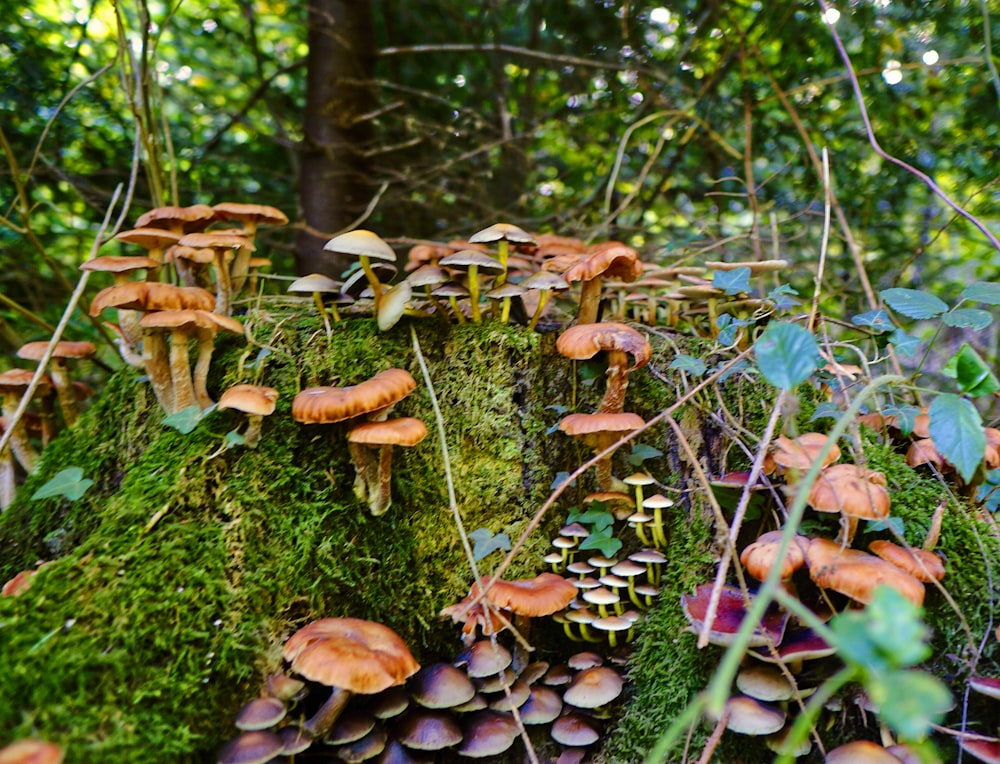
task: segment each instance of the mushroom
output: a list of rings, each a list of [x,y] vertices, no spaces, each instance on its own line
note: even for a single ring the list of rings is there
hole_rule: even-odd
[[[331,697],[302,727],[313,737],[320,737],[330,728],[354,693],[373,694],[403,683],[420,668],[404,642],[393,630],[381,624],[353,618],[324,618],[308,624],[289,638],[283,649],[283,656],[295,672],[308,679],[332,687]]]
[[[290,284],[286,291],[290,293],[307,293],[312,295],[313,300],[322,319],[328,338],[331,330],[330,321],[331,312],[334,322],[340,322],[340,316],[334,304],[330,313],[327,312],[323,299],[323,294],[341,294],[341,285],[331,278],[323,274],[313,273],[297,279]]]
[[[886,540],[877,540],[869,543],[869,550],[878,557],[900,568],[921,581],[927,583],[944,578],[946,571],[941,557],[927,549],[907,548]]]
[[[178,245],[202,249],[211,249],[216,254],[213,263],[216,280],[216,298],[214,312],[224,315],[230,315],[232,295],[236,292],[231,279],[230,268],[227,258],[235,251],[235,258],[241,258],[248,262],[251,255],[257,249],[249,238],[231,233],[208,231],[208,232],[187,234],[179,240]],[[247,275],[244,269],[243,278]]]
[[[646,365],[652,358],[652,348],[647,338],[635,329],[621,323],[607,322],[601,323],[578,324],[564,331],[557,340],[556,347],[560,354],[573,360],[587,360],[602,351],[607,351],[607,387],[598,411],[602,413],[619,413],[623,411],[628,382],[628,374]],[[633,360],[633,364],[629,366],[629,355]]]
[[[136,228],[152,227],[157,228],[164,228],[181,234],[189,232],[205,230],[215,219],[215,212],[210,206],[202,204],[197,204],[189,206],[166,206],[155,208],[139,216],[136,221]]]
[[[189,338],[194,336],[199,317],[194,310],[164,310],[146,313],[139,323],[145,331],[144,344],[155,345],[159,347],[166,343],[165,336],[169,332],[169,376],[171,381],[169,395],[170,405],[165,412],[169,414],[176,413],[190,407],[199,405],[195,395],[188,343]]]
[[[461,267],[467,269],[468,277],[467,281],[473,322],[481,322],[481,314],[479,304],[479,269],[505,271],[505,264],[487,254],[476,250],[469,249],[453,253],[441,258],[438,264],[442,267]]]
[[[566,269],[562,274],[567,283],[582,282],[582,286],[577,324],[597,323],[602,289],[602,279],[606,277],[614,277],[630,283],[643,274],[637,251],[615,240],[594,245],[588,248],[586,258]]]
[[[226,744],[219,752],[217,756],[217,764],[246,764],[250,762],[267,762],[284,752],[284,743],[278,735],[266,730],[244,731],[239,736]]]
[[[254,239],[259,226],[280,226],[288,223],[287,215],[275,207],[250,203],[223,202],[213,205],[215,217],[220,220],[237,221],[242,225],[246,235],[250,240]],[[251,251],[241,248],[237,253],[230,269],[230,277],[233,294],[239,294],[243,287],[250,269]]]
[[[391,466],[393,446],[412,447],[426,438],[427,428],[421,420],[413,417],[400,417],[381,421],[365,422],[354,427],[348,433],[349,448],[357,470],[354,491],[361,501],[367,500],[372,516],[381,516],[391,507]],[[377,465],[373,448],[377,448]]]
[[[867,604],[871,599],[876,587],[880,585],[889,586],[918,606],[923,604],[925,593],[924,585],[912,575],[879,558],[857,550],[842,547],[839,543],[823,538],[813,538],[807,548],[806,559],[811,579],[820,587],[834,590],[862,604]]]
[[[95,272],[108,272],[112,274],[115,286],[127,283],[131,280],[131,274],[136,271],[154,269],[159,268],[159,262],[151,257],[135,256],[101,256],[87,261],[80,265],[80,270]],[[141,339],[141,331],[138,326],[140,316],[138,312],[126,310],[118,310],[118,319],[122,333],[131,350],[137,347]],[[181,237],[175,234],[176,239]]]
[[[395,264],[396,257],[395,253],[389,245],[375,233],[362,229],[358,229],[339,235],[327,241],[323,248],[325,251],[357,257],[368,281],[373,291],[376,315],[382,292],[382,285],[371,266],[371,259],[384,260]]]
[[[829,466],[821,471],[807,498],[809,505],[818,512],[839,512],[842,517],[841,541],[848,546],[852,541],[860,519],[875,520],[884,519],[889,513],[891,501],[886,485],[885,474],[853,464],[846,463]]]
[[[265,386],[248,384],[238,384],[226,390],[220,398],[217,407],[221,409],[234,409],[247,414],[248,425],[242,436],[245,443],[249,448],[256,448],[259,441],[263,418],[273,413],[278,396],[278,391],[274,388]]]
[[[58,745],[49,742],[33,739],[20,739],[0,749],[0,764],[61,764],[64,759],[64,752]]]
[[[545,270],[540,270],[520,281],[520,286],[526,289],[540,292],[539,299],[528,325],[529,330],[535,330],[539,321],[545,310],[552,292],[565,290],[569,288],[569,284],[561,275]]]
[[[115,236],[116,240],[124,243],[137,245],[147,250],[148,258],[153,261],[156,265],[136,265],[115,273],[124,273],[135,268],[148,268],[146,280],[157,281],[155,271],[156,267],[164,262],[164,258],[166,250],[176,244],[182,236],[180,232],[154,227],[139,227],[135,229],[120,232]],[[96,269],[92,264],[96,261],[105,261],[107,258],[96,258],[80,267],[87,270],[111,270],[102,262]],[[116,275],[115,283],[122,283],[120,277]],[[139,261],[145,259],[137,257],[132,259]],[[127,258],[113,258],[113,260],[122,260]],[[111,267],[121,267],[119,263]]]
[[[708,642],[715,645],[726,646],[730,645],[742,625],[753,596],[746,597],[738,587],[723,584],[715,617],[711,625]],[[770,644],[776,645],[781,644],[788,618],[787,613],[769,610],[755,627],[748,642],[748,647],[758,647]],[[682,609],[694,632],[699,635],[703,633],[713,587],[712,583],[698,585],[693,596],[685,594],[681,597]]]
[[[773,443],[770,452],[766,455],[763,465],[763,471],[767,474],[788,474],[791,478],[808,470],[828,441],[828,436],[820,433],[805,433],[793,439],[781,434]],[[841,453],[838,445],[832,444],[821,466],[826,467],[839,459]]]
[[[2,404],[2,413],[10,430],[8,444],[18,462],[27,473],[33,472],[39,454],[30,441],[27,427],[23,418],[12,426],[15,414],[19,406],[21,397],[28,390],[35,373],[28,370],[14,368],[0,374],[0,393],[3,397]],[[44,397],[51,389],[51,383],[47,377],[43,377],[35,391],[35,397]]]
[[[53,348],[49,364],[49,371],[52,384],[55,389],[65,424],[72,427],[78,417],[76,396],[66,361],[70,359],[84,359],[93,356],[97,349],[92,343],[84,341],[77,342],[59,341]],[[40,361],[48,350],[49,341],[39,341],[25,344],[17,352],[18,357],[28,360]]]
[[[509,223],[497,223],[481,230],[469,237],[469,242],[473,244],[482,244],[497,243],[498,259],[501,265],[501,269],[494,282],[494,288],[499,286],[506,281],[510,243],[521,244],[536,244],[533,236],[517,226]]]
[[[625,435],[643,426],[645,422],[639,415],[631,413],[607,413],[581,414],[577,413],[566,416],[559,422],[559,429],[568,435],[578,438],[593,449],[596,454],[601,453]],[[612,468],[612,458],[610,454],[597,461],[597,482],[604,491],[615,490]]]

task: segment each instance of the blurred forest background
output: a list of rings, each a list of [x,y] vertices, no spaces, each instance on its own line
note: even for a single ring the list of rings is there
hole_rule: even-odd
[[[294,225],[263,231],[263,251],[279,274],[340,269],[317,254],[317,242],[360,222],[404,249],[412,240],[459,238],[501,219],[533,231],[625,240],[658,263],[781,256],[796,264],[790,279],[808,290],[822,235],[824,193],[821,152],[828,151],[834,206],[823,308],[835,317],[869,309],[878,289],[896,285],[931,290],[946,299],[973,279],[996,280],[1000,255],[981,232],[950,209],[917,178],[880,158],[871,146],[834,31],[843,40],[879,142],[886,151],[914,165],[988,226],[996,220],[999,81],[992,55],[1000,28],[1000,3],[971,0],[940,2],[857,0],[827,10],[819,3],[698,0],[481,0],[316,0],[312,3],[217,0],[205,3],[83,0],[0,0],[0,262],[0,341],[7,356],[24,341],[47,335],[70,295],[116,186],[138,173],[124,227],[153,205],[232,201],[270,204],[287,212]],[[97,333],[81,313],[67,333],[73,340]],[[116,254],[114,241],[99,253]]]

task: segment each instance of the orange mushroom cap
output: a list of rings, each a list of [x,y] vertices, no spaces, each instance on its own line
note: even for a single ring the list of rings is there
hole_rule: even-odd
[[[869,550],[878,557],[900,568],[921,581],[926,582],[943,579],[946,571],[941,557],[929,550],[917,548],[906,548],[887,540],[876,540],[869,544]]]
[[[818,586],[839,592],[865,605],[870,601],[877,585],[887,585],[915,604],[922,606],[925,594],[924,585],[912,575],[877,557],[851,548],[843,548],[840,544],[825,538],[811,539],[806,557],[811,578]]]
[[[410,394],[417,385],[411,374],[403,369],[391,368],[378,373],[370,379],[353,386],[343,387],[323,387],[309,388],[300,392],[293,401],[292,413],[294,420],[307,424],[329,424],[373,412],[395,404]]]
[[[643,334],[627,325],[615,322],[601,322],[575,325],[563,332],[557,340],[556,347],[561,355],[574,360],[583,360],[591,358],[601,351],[619,351],[633,355],[634,364],[629,370],[640,368],[648,363],[652,356],[652,346]]]

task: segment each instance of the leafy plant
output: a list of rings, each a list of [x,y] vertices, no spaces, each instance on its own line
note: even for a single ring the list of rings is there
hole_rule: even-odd
[[[35,500],[60,496],[72,501],[80,499],[93,484],[93,479],[84,478],[82,468],[73,466],[62,470],[55,475],[47,482],[32,494],[31,499]]]

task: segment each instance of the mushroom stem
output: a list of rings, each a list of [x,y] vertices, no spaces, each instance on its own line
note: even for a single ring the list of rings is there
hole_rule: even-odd
[[[303,729],[314,739],[322,737],[330,730],[343,711],[353,694],[349,690],[334,687],[330,696],[315,714],[303,724]]]
[[[171,333],[169,357],[170,355],[170,370],[174,393],[173,408],[174,413],[198,404],[195,393],[190,362],[188,343],[188,332],[174,329]]]
[[[26,472],[31,473],[38,459],[38,454],[30,441],[24,421],[20,420],[12,427],[8,444],[18,462]],[[11,393],[4,395],[3,414],[9,428],[14,420],[14,415],[19,403],[19,398],[16,394]]]
[[[381,299],[382,291],[382,285],[371,266],[369,257],[362,255],[359,259],[361,267],[372,289],[373,295],[373,304],[374,310],[377,316],[378,307]]]
[[[174,397],[171,380],[169,356],[166,337],[161,331],[145,330],[142,344],[143,350],[143,365],[157,399],[164,412],[168,414],[174,413],[173,402]]]
[[[192,378],[194,396],[198,406],[203,410],[211,407],[214,403],[207,391],[207,379],[214,350],[214,339],[216,332],[208,329],[199,329],[197,333],[198,345],[198,352]]]
[[[479,284],[478,265],[473,264],[468,266],[468,284],[471,307],[471,313],[472,321],[476,323],[481,322],[481,313],[479,305]]]
[[[598,319],[598,315],[602,290],[602,280],[599,276],[588,281],[583,281],[581,289],[580,306],[577,320],[577,324],[597,323]]]
[[[230,274],[225,262],[225,250],[221,249],[216,249],[213,263],[216,276],[216,299],[214,312],[224,316],[229,316],[231,311],[231,306],[232,286],[230,282]]]
[[[456,318],[458,323],[462,324],[466,323],[466,319],[458,304],[456,296],[449,296],[449,303]]]
[[[393,445],[384,445],[379,448],[378,467],[378,479],[375,492],[369,491],[369,508],[373,516],[379,516],[385,513],[391,506],[391,468]]]
[[[552,290],[543,289],[540,294],[538,303],[530,321],[528,325],[529,330],[535,330],[549,299]]]
[[[50,394],[39,397],[39,411],[41,427],[41,437],[43,449],[53,440],[57,433],[58,429],[55,414],[53,396]]]
[[[653,541],[653,546],[661,550],[667,546],[667,542],[663,526],[662,511],[661,507],[655,507],[653,512],[654,518],[652,525]]]
[[[623,351],[611,349],[608,353],[608,361],[606,390],[599,408],[598,413],[623,413],[624,405],[628,384],[628,355]]]
[[[73,389],[67,366],[63,359],[52,357],[50,364],[49,373],[56,393],[63,419],[67,427],[72,426],[78,419],[75,392]]]
[[[934,549],[939,539],[940,533],[942,526],[944,510],[945,510],[947,503],[946,499],[940,502],[933,513],[927,535],[923,544],[923,549],[930,551]]]
[[[614,481],[612,471],[612,459],[610,455],[599,460],[596,464],[597,481],[602,491],[612,491]]]
[[[529,652],[533,649],[528,641],[531,625],[531,621],[530,617],[519,613],[514,614],[513,626],[516,633],[520,635],[520,638],[516,639],[512,655],[512,662],[511,667],[518,676],[529,663]]]
[[[355,496],[361,501],[369,501],[374,492],[376,481],[375,475],[378,468],[373,450],[365,445],[349,441],[348,449],[356,471],[355,480],[353,486]]]
[[[321,292],[313,292],[313,299],[319,313],[322,318],[328,340],[331,336],[332,331],[330,323],[330,314],[326,309],[323,302]],[[335,314],[335,320],[339,321],[339,315]],[[334,306],[334,312],[336,309]]]
[[[256,448],[260,439],[262,429],[263,415],[248,414],[248,424],[246,429],[242,435],[245,445],[249,448]]]
[[[14,457],[10,447],[6,445],[0,453],[0,512],[7,509],[13,502],[16,492],[16,466]]]

